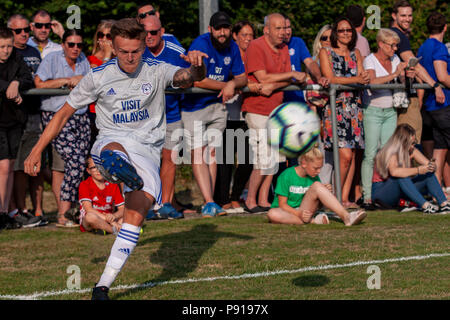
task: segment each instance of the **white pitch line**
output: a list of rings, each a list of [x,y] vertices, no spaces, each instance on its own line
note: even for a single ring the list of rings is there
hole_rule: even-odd
[[[264,277],[285,274],[299,273],[313,271],[326,270],[344,268],[373,264],[379,264],[417,260],[424,260],[432,258],[449,257],[450,253],[444,253],[440,254],[432,254],[416,256],[393,258],[380,260],[362,261],[353,262],[345,264],[338,264],[315,266],[306,267],[292,270],[282,270],[257,273],[228,276],[223,276],[203,278],[184,279],[158,282],[150,282],[142,284],[122,285],[110,288],[110,290],[125,290],[145,288],[173,284],[180,284],[202,282],[222,280],[231,280]],[[91,292],[91,287],[86,289],[72,290],[67,289],[59,291],[49,291],[27,295],[0,295],[0,299],[19,300],[34,300],[45,297],[65,295],[68,294],[79,294]]]

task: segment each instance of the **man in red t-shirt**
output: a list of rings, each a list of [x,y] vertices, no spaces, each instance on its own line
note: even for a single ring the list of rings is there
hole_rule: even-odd
[[[87,163],[87,171],[90,177],[83,181],[79,187],[80,217],[80,227],[81,231],[91,231],[96,229],[111,233],[117,234],[121,227],[124,209],[124,199],[118,185],[106,181],[96,167],[92,159],[89,156]],[[118,211],[114,211],[116,206]]]
[[[277,163],[286,159],[267,145],[267,135],[265,130],[268,114],[283,102],[283,91],[275,92],[273,91],[293,83],[299,84],[305,82],[306,76],[305,72],[292,71],[288,46],[284,43],[286,19],[279,13],[272,13],[265,18],[264,35],[252,41],[246,51],[246,57],[245,66],[249,83],[271,84],[271,92],[261,91],[258,95],[250,94],[243,100],[242,111],[246,113],[245,118],[250,130],[250,137],[249,141],[253,152],[253,170],[250,177],[248,194],[244,208],[249,212],[253,213],[270,210],[268,196],[273,174],[277,173]],[[256,198],[259,189],[258,201]]]

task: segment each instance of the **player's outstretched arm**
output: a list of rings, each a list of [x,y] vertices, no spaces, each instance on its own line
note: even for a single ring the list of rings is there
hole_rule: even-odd
[[[32,176],[36,176],[40,172],[41,159],[41,155],[46,146],[53,140],[62,129],[70,117],[75,113],[76,109],[72,108],[69,104],[65,103],[61,109],[56,113],[45,129],[40,138],[25,161],[24,164],[24,172]]]
[[[186,61],[192,65],[189,68],[181,69],[176,72],[173,79],[173,86],[175,87],[188,88],[193,86],[194,82],[203,80],[206,75],[206,67],[203,62],[203,58],[208,58],[208,55],[202,52],[195,50],[188,52],[187,56],[182,54],[180,56]]]

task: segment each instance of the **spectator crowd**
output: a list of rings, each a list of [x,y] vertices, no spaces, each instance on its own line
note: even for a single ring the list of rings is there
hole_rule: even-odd
[[[165,134],[159,171],[161,190],[156,206],[148,212],[147,220],[184,218],[184,213],[193,212],[192,204],[182,204],[175,198],[176,168],[181,159],[190,164],[204,203],[201,209],[202,217],[209,218],[234,213],[267,213],[271,223],[301,224],[308,223],[326,224],[330,222],[324,213],[313,216],[321,203],[338,215],[347,226],[365,219],[365,211],[384,209],[417,210],[430,214],[450,212],[450,78],[450,46],[444,43],[448,19],[439,12],[432,12],[426,20],[428,38],[416,53],[411,49],[409,37],[413,21],[413,6],[406,0],[398,0],[392,5],[390,25],[378,30],[373,53],[364,35],[365,13],[360,5],[348,6],[339,18],[322,26],[311,46],[312,55],[303,39],[293,35],[291,21],[281,13],[270,13],[264,19],[262,35],[250,21],[234,21],[227,13],[220,11],[212,14],[207,33],[198,36],[186,51],[175,36],[164,31],[163,18],[154,6],[148,3],[142,4],[133,15],[146,32],[142,63],[156,64],[165,63],[184,68],[190,66],[183,57],[193,50],[205,53],[206,77],[194,83],[195,87],[216,91],[208,94],[165,94],[165,131],[151,133],[157,136]],[[0,229],[30,228],[49,224],[43,199],[44,181],[50,184],[57,206],[57,227],[74,227],[103,234],[120,232],[124,208],[124,185],[107,179],[89,155],[97,134],[95,102],[76,110],[42,155],[40,172],[34,177],[24,173],[24,163],[46,126],[65,103],[69,95],[22,95],[27,90],[33,88],[74,89],[84,76],[117,64],[117,54],[128,54],[131,62],[134,52],[116,52],[111,33],[115,20],[102,20],[96,29],[91,52],[84,51],[84,36],[80,29],[66,29],[45,10],[39,9],[29,18],[19,13],[12,15],[0,32]],[[317,112],[322,123],[321,137],[316,149],[298,159],[290,159],[273,151],[267,143],[266,126],[269,114],[283,102],[303,102]],[[405,83],[406,90],[374,89],[339,91],[336,98],[336,119],[332,119],[329,97],[323,90],[280,91],[288,85],[319,84],[326,89],[330,84],[387,84]],[[113,115],[114,125],[150,117],[124,88],[111,87],[103,96],[123,96],[122,109],[137,112]],[[342,202],[337,201],[333,194],[333,172],[335,165],[339,165]],[[332,149],[336,142],[339,152],[339,164],[333,162]],[[427,83],[432,89],[412,89],[412,83]],[[151,95],[152,86],[143,84],[138,90]],[[337,141],[333,141],[332,121],[337,120]],[[32,209],[26,207],[27,191],[30,196]],[[60,38],[56,43],[49,39],[52,32]],[[250,132],[246,136],[235,132]]]

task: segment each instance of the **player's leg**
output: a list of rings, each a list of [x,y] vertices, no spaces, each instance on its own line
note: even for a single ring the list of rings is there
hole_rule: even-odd
[[[329,191],[327,187],[319,182],[315,182],[310,187],[306,193],[304,197],[300,206],[300,210],[305,210],[311,212],[315,212],[318,208],[319,204],[322,203],[326,207],[337,214],[342,220],[346,226],[354,225],[358,223],[364,219],[366,215],[364,210],[360,210],[350,213],[346,210],[336,197]]]
[[[44,180],[43,175],[44,174],[40,173],[35,177],[31,177],[30,182],[30,195],[33,206],[33,208],[35,211],[35,215],[38,216],[43,216],[43,209],[42,205],[44,185]]]
[[[154,198],[146,192],[141,190],[138,190],[125,193],[125,205],[123,222],[122,227],[113,245],[103,273],[98,282],[93,290],[92,300],[101,300],[108,299],[108,291],[117,276],[127,261],[129,257],[136,247],[140,234],[142,224],[148,211],[154,202]]]
[[[204,151],[205,153],[206,146],[195,148],[192,152],[192,167],[193,173],[201,192],[204,199],[205,203],[212,202],[214,201],[212,191],[211,179],[208,164],[204,161],[203,157]]]
[[[342,203],[346,206],[354,206],[354,204],[349,201],[349,198],[354,175],[355,173],[355,150],[348,148],[340,148],[339,151],[340,160],[342,161],[340,165],[341,167],[341,179],[342,199]]]
[[[119,142],[110,142],[101,148],[100,156],[93,155],[93,159],[102,175],[109,181],[116,183],[122,182],[132,190],[140,190],[143,186],[143,182],[141,177],[137,173],[131,162],[128,154],[124,147]]]
[[[174,191],[175,176],[176,172],[176,166],[174,162],[173,164],[172,157],[172,150],[167,149],[163,148],[162,151],[162,158],[160,174],[162,186],[162,203],[171,203],[173,199]]]
[[[93,291],[92,299],[108,299],[107,295],[109,288],[135,248],[140,235],[141,227],[148,212],[156,201],[160,206],[161,200],[161,184],[159,174],[160,152],[152,149],[145,150],[146,146],[136,146],[130,142],[124,141],[120,143],[111,141],[110,138],[104,138],[96,141],[91,152],[96,166],[100,167],[103,165],[94,160],[99,158],[99,154],[112,148],[127,155],[129,162],[128,164],[135,170],[137,175],[142,178],[143,184],[142,190],[132,190],[129,186],[125,186],[124,190],[125,194],[125,206],[124,210],[123,223],[111,250],[110,256],[107,263],[104,271],[99,281]],[[140,148],[139,153],[133,151],[134,146]],[[133,148],[129,147],[129,143],[133,145]]]
[[[304,224],[304,223],[300,216],[295,215],[280,208],[273,208],[268,211],[267,216],[269,220],[269,222],[277,224],[293,224],[300,225]]]
[[[265,175],[259,189],[258,198],[258,206],[263,209],[271,206],[270,202],[268,201],[269,193],[272,183],[273,175]]]
[[[111,224],[106,221],[104,215],[91,210],[86,212],[85,216],[83,217],[82,224],[86,231],[91,231],[95,229],[98,229],[103,230],[109,233],[114,233],[114,231]]]
[[[245,201],[245,210],[252,212],[259,212],[258,201],[257,197],[259,189],[265,178],[262,171],[262,163],[265,158],[263,153],[264,149],[260,145],[266,133],[263,129],[263,125],[259,123],[262,116],[257,114],[247,113],[245,119],[249,129],[249,144],[252,151],[252,156],[251,160],[253,165],[253,169],[249,177],[247,198]]]

